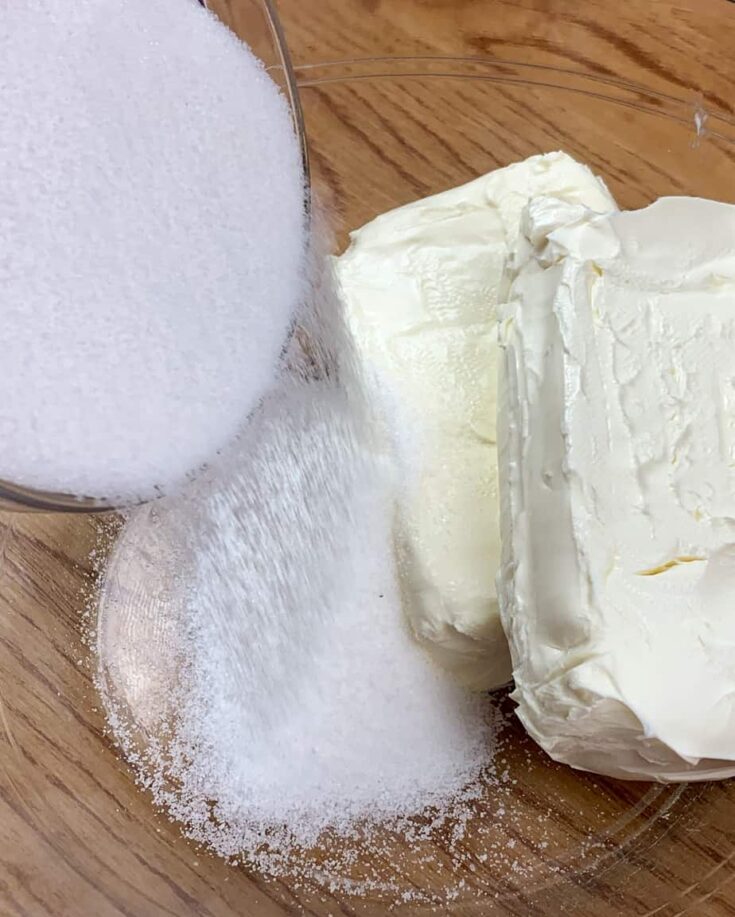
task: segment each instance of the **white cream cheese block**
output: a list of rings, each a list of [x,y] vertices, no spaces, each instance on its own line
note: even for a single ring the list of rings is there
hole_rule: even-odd
[[[618,777],[674,781],[718,778],[735,775],[735,206],[688,198],[663,198],[645,210],[599,216],[557,200],[536,200],[529,206],[508,304],[501,308],[500,334],[504,355],[499,405],[503,556],[499,585],[503,621],[512,653],[518,714],[529,732],[553,758],[578,768]]]
[[[561,152],[535,157],[489,174],[463,186],[385,213],[351,236],[351,245],[335,264],[355,352],[375,403],[379,404],[400,454],[405,474],[397,513],[396,543],[405,609],[416,636],[440,663],[471,689],[490,689],[508,682],[511,671],[509,652],[500,622],[495,583],[500,561],[497,455],[496,451],[497,305],[508,293],[508,255],[516,249],[522,213],[531,198],[545,194],[604,213],[615,206],[603,183],[588,169]]]

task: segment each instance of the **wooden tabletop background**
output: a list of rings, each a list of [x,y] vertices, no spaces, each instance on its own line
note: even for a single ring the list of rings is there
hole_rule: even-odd
[[[605,917],[636,915],[724,917],[735,914],[735,791],[731,783],[680,788],[615,783],[552,767],[512,724],[498,759],[517,782],[490,787],[468,836],[461,866],[450,860],[428,873],[406,856],[403,880],[413,888],[439,889],[448,872],[466,877],[466,891],[454,902],[436,906],[394,905],[389,896],[357,899],[261,878],[195,850],[137,788],[106,733],[104,717],[92,681],[93,657],[83,640],[85,592],[89,590],[100,523],[94,518],[2,514],[0,518],[0,917],[273,917],[301,913],[320,915],[436,914]],[[695,193],[735,201],[735,4],[722,0],[281,0],[280,9],[303,92],[316,189],[334,224],[339,245],[348,230],[381,210],[540,150],[562,146],[600,169],[624,206],[636,206],[661,193]],[[371,58],[446,58],[447,79],[414,76],[392,81],[377,76],[398,68]],[[245,9],[238,0],[222,0],[222,12],[237,26]],[[461,58],[485,80],[459,80]],[[550,92],[538,84],[552,74],[568,88]],[[619,80],[645,85],[647,94],[618,86]],[[401,64],[403,74],[433,66]],[[600,100],[618,94],[615,106]],[[592,78],[577,84],[575,73]]]

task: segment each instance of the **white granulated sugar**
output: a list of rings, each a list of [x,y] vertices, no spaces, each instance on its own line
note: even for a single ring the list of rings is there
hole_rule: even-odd
[[[253,421],[232,467],[198,483],[185,500],[170,500],[133,512],[109,562],[101,600],[99,642],[105,695],[115,734],[155,797],[192,837],[225,856],[238,857],[271,873],[294,866],[288,852],[315,844],[325,829],[347,837],[360,825],[415,815],[432,806],[441,813],[468,789],[488,763],[492,735],[485,700],[457,688],[414,644],[403,621],[392,549],[394,478],[392,462],[364,433],[370,427],[359,406],[329,382],[313,381],[289,385],[270,397]],[[175,673],[175,684],[160,685],[161,672]],[[164,713],[154,729],[153,708]],[[152,732],[166,739],[150,743]]]
[[[237,481],[209,504],[208,518],[212,526],[196,563],[193,596],[198,605],[198,643],[206,651],[197,657],[199,694],[195,706],[208,766],[194,777],[205,798],[216,798],[218,818],[231,821],[247,813],[259,821],[281,819],[298,828],[301,842],[310,841],[313,830],[360,816],[414,811],[460,788],[484,760],[485,744],[476,701],[449,685],[414,646],[404,626],[391,547],[392,495],[368,456],[362,456],[350,418],[341,405],[309,405],[272,426],[254,458],[256,467],[240,469]],[[233,740],[222,746],[222,734]]]
[[[0,58],[0,478],[37,488],[121,499],[147,496],[178,483],[234,437],[270,383],[301,291],[305,232],[303,178],[299,150],[286,102],[253,54],[193,0],[25,0],[3,5]]]

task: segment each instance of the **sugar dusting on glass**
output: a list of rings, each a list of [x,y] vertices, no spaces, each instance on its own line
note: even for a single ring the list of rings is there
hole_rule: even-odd
[[[315,282],[278,383],[259,408],[237,445],[184,493],[131,512],[114,544],[102,575],[97,633],[101,689],[113,735],[144,787],[190,838],[220,855],[271,876],[284,876],[334,892],[407,894],[401,874],[407,856],[429,868],[436,838],[459,849],[468,823],[481,807],[492,764],[497,717],[487,698],[467,693],[442,673],[414,643],[404,620],[394,558],[392,533],[395,495],[402,482],[391,444],[373,420],[341,330],[340,308],[327,274]]]

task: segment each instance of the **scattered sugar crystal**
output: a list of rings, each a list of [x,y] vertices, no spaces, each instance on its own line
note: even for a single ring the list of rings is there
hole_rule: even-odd
[[[342,393],[319,381],[271,396],[249,431],[238,462],[211,482],[204,482],[186,505],[173,501],[135,511],[110,561],[100,623],[102,659],[136,716],[150,730],[156,710],[164,709],[152,684],[164,672],[178,672],[175,707],[176,732],[158,758],[146,756],[156,798],[187,826],[189,834],[227,856],[253,856],[266,840],[288,846],[314,845],[325,828],[349,833],[357,823],[419,813],[429,806],[441,806],[476,780],[488,760],[491,736],[485,700],[459,689],[414,644],[403,621],[392,551],[393,474],[390,463],[362,438],[360,417]],[[142,640],[124,639],[119,628],[131,600],[146,589],[151,624]],[[178,571],[177,581],[164,574],[160,571]],[[150,570],[160,578],[155,589]],[[141,716],[140,702],[150,705]]]
[[[466,856],[461,840],[483,807],[488,778],[492,780],[496,717],[486,698],[468,694],[436,667],[413,642],[404,622],[393,556],[394,503],[404,473],[387,438],[365,403],[333,290],[316,280],[286,353],[279,383],[262,402],[236,444],[183,492],[130,512],[103,568],[95,639],[99,657],[99,683],[112,733],[143,786],[189,837],[236,863],[324,892],[432,902],[450,900],[455,883],[454,869]],[[405,890],[405,873],[426,869],[439,885]]]
[[[43,489],[122,499],[147,496],[181,481],[236,435],[271,381],[301,290],[305,234],[303,178],[298,145],[286,103],[254,55],[194,0],[25,0],[4,5],[0,44],[0,286],[0,478]]]

